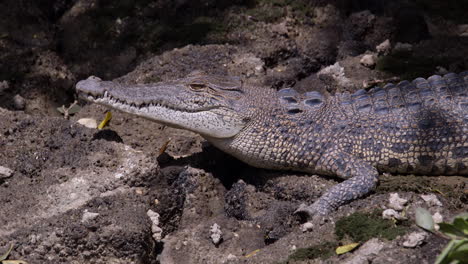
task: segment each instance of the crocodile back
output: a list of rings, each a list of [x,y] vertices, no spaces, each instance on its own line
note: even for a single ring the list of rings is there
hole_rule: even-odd
[[[464,72],[459,74],[450,73],[443,76],[436,75],[432,76],[427,79],[421,78],[417,78],[411,82],[407,81],[403,81],[395,85],[391,83],[386,85],[382,88],[374,88],[367,91],[361,89],[352,94],[347,93],[337,94],[343,112],[348,116],[358,116],[369,115],[378,118],[388,115],[409,115],[428,110],[434,110],[438,109],[462,115],[468,114],[468,72]]]
[[[344,140],[338,140],[349,152],[371,162],[382,171],[404,173],[431,174],[468,174],[468,71],[458,74],[450,73],[443,76],[434,75],[427,79],[417,78],[411,82],[405,81],[396,84],[388,84],[382,88],[374,88],[368,91],[360,90],[352,94],[346,93],[337,95],[336,99],[339,119],[349,120],[347,130],[339,136]]]

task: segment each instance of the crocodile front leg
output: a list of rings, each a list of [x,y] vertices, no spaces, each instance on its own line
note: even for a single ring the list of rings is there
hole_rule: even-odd
[[[342,205],[365,195],[374,190],[377,184],[379,175],[377,169],[365,161],[355,158],[349,154],[337,152],[333,152],[323,156],[324,157],[319,163],[325,170],[333,172],[337,176],[346,180],[332,187],[316,201],[311,205],[309,206],[302,204],[295,213],[305,214],[311,218],[321,218]]]

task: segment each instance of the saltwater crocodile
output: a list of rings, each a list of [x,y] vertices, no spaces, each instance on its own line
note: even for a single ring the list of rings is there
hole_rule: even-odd
[[[372,191],[376,186],[380,172],[421,174],[430,175],[468,175],[468,72],[458,74],[435,75],[427,79],[419,78],[411,82],[403,81],[396,85],[389,84],[382,88],[325,96],[317,92],[301,94],[290,88],[279,90],[249,85],[237,78],[208,75],[198,72],[181,79],[153,84],[126,85],[91,77],[76,84],[78,93],[87,100],[153,120],[170,126],[194,131],[222,150],[253,166],[262,168],[303,171],[316,174],[336,176],[345,180],[330,189],[310,206],[302,205],[298,211],[314,216],[324,215],[345,203],[363,196]]]

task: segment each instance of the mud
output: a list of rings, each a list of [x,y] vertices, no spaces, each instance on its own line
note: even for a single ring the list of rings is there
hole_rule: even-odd
[[[117,112],[104,130],[89,129],[76,122],[81,118],[103,119],[107,108],[80,102],[82,109],[67,120],[55,108],[75,101],[74,85],[78,80],[93,75],[126,83],[149,83],[181,77],[195,70],[240,76],[248,81],[275,88],[292,87],[301,92],[316,90],[326,93],[357,90],[367,82],[435,74],[445,70],[457,72],[468,69],[468,42],[457,26],[468,23],[465,16],[449,17],[445,15],[451,1],[437,9],[427,4],[409,4],[405,2],[359,1],[161,1],[110,2],[102,0],[80,1],[46,1],[48,5],[25,0],[21,1],[6,0],[0,10],[0,165],[13,171],[11,175],[0,175],[0,255],[13,245],[9,258],[35,263],[337,263],[359,259],[374,263],[432,263],[448,241],[431,233],[420,247],[403,248],[404,234],[391,240],[377,236],[378,252],[364,257],[358,251],[338,256],[323,249],[325,245],[341,245],[353,242],[349,237],[338,238],[335,232],[335,222],[354,213],[368,214],[388,207],[389,193],[396,192],[409,201],[406,210],[405,232],[420,231],[414,224],[414,208],[421,206],[442,214],[447,221],[456,214],[468,210],[467,177],[383,175],[380,186],[373,194],[344,206],[329,216],[326,223],[307,232],[301,230],[303,220],[292,213],[300,204],[313,202],[330,187],[337,183],[338,179],[300,173],[268,171],[251,167],[216,149],[196,134],[163,126],[144,119]],[[398,42],[411,44],[411,52],[378,54],[375,47],[387,39],[394,45]],[[154,240],[148,209],[158,213],[163,240]],[[364,53],[378,56],[376,69],[364,67],[359,62]],[[419,195],[435,192],[443,206],[428,206]],[[222,238],[219,244],[213,243],[210,230],[215,223],[220,227]],[[344,74],[322,74],[323,69],[338,62]],[[20,108],[13,98],[18,95],[24,98],[24,109]]]

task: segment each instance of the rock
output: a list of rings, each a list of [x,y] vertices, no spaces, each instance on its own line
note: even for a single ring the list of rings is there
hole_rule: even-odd
[[[13,97],[13,105],[16,110],[24,110],[26,106],[26,100],[18,94]]]
[[[159,219],[160,215],[157,213],[151,210],[148,210],[147,213],[148,217],[149,217],[152,224],[151,228],[153,235],[152,234],[153,239],[157,242],[161,242],[162,236],[162,232],[163,232],[162,228],[159,227]]]
[[[385,219],[392,219],[403,220],[407,218],[403,216],[399,213],[393,209],[387,209],[382,212],[382,217]]]
[[[222,232],[219,225],[215,223],[211,226],[210,230],[211,236],[210,236],[212,241],[214,245],[218,246],[222,241]]]
[[[86,210],[85,210],[82,216],[81,222],[85,224],[89,224],[96,219],[99,215],[99,213],[89,212]]]
[[[304,223],[301,227],[301,230],[304,232],[311,231],[313,229],[314,225],[310,222],[308,222]]]
[[[458,35],[461,37],[468,37],[468,24],[460,24],[462,25],[458,25],[457,32],[458,30]]]
[[[82,118],[77,121],[77,123],[78,123],[84,126],[89,128],[96,129],[98,125],[97,126],[97,121],[95,119],[89,118]]]
[[[377,238],[373,238],[365,243],[355,252],[353,256],[344,261],[345,264],[366,264],[370,262],[376,256],[377,256],[384,246],[384,243],[378,239]]]
[[[443,222],[443,216],[438,212],[437,212],[432,216],[434,223],[438,224]]]
[[[372,54],[367,54],[363,55],[360,61],[360,63],[364,66],[369,68],[373,68],[376,64],[376,56]]]
[[[435,73],[439,75],[444,75],[450,72],[445,68],[441,66],[436,66],[436,70]]]
[[[407,203],[409,201],[406,199],[400,198],[398,193],[392,193],[391,192],[388,206],[393,209],[397,211],[402,211]]]
[[[440,227],[441,226],[437,225],[443,222],[443,216],[438,212],[436,212],[433,216],[432,214],[432,218],[434,222],[434,229],[437,231],[439,231]]]
[[[413,45],[408,43],[405,43],[397,42],[393,50],[395,52],[408,52],[412,51],[413,47]]]
[[[5,179],[11,177],[13,173],[13,170],[10,169],[6,167],[0,166],[0,179]]]
[[[344,67],[343,67],[338,63],[340,62],[336,62],[336,63],[325,68],[324,68],[317,73],[318,76],[322,75],[326,75],[331,77],[332,78],[336,81],[338,85],[345,87],[352,85],[352,83],[350,79],[345,76]]]
[[[376,51],[377,49],[378,54],[383,55],[388,55],[391,49],[391,44],[389,39],[386,39],[385,41],[376,46]]]
[[[1,81],[0,84],[0,95],[1,95],[7,90],[10,88],[9,85],[8,81],[4,80],[5,81]]]
[[[442,203],[440,202],[435,194],[429,194],[425,195],[421,195],[421,198],[430,206],[437,206],[441,207],[442,205]]]
[[[425,232],[413,232],[408,235],[407,235],[406,239],[403,243],[403,246],[409,248],[413,248],[421,245],[427,237],[427,233]]]

